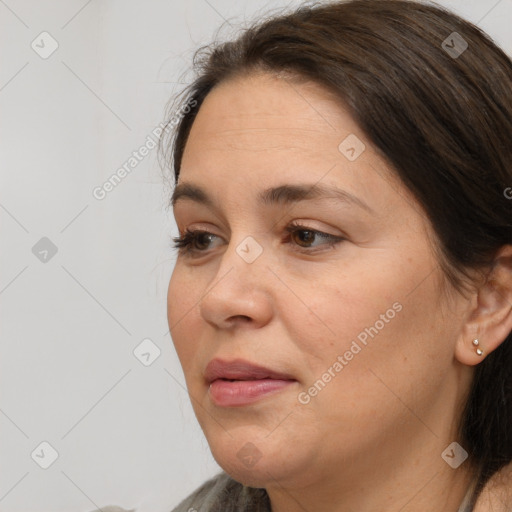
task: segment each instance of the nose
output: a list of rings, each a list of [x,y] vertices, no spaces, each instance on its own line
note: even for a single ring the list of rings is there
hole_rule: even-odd
[[[229,244],[220,261],[217,272],[212,280],[208,285],[199,304],[200,314],[205,321],[216,328],[223,329],[231,329],[243,326],[253,328],[258,328],[267,324],[271,320],[273,310],[271,289],[269,285],[273,276],[265,263],[265,250],[253,261],[248,257],[249,251],[261,250],[254,240],[250,238],[249,243],[243,241],[237,244]]]

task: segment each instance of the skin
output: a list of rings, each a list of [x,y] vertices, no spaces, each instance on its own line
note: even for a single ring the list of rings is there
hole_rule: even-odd
[[[512,463],[506,466],[496,473],[487,483],[479,496],[474,508],[474,512],[509,512],[512,508]]]
[[[476,366],[482,359],[470,342],[478,335],[486,354],[498,347],[512,327],[512,286],[503,267],[510,269],[511,247],[501,253],[494,286],[483,284],[463,297],[447,284],[434,249],[435,235],[420,206],[395,176],[383,157],[374,149],[343,105],[318,85],[254,73],[222,83],[207,96],[195,120],[184,152],[179,183],[193,183],[205,189],[216,205],[210,207],[188,198],[179,198],[173,209],[179,231],[203,229],[216,235],[197,242],[195,253],[181,253],[177,259],[168,290],[168,321],[194,409],[217,463],[233,477],[246,485],[267,488],[274,512],[314,511],[401,512],[457,511],[470,483],[470,458],[454,470],[440,456],[456,438],[456,427]],[[282,391],[245,407],[218,407],[211,401],[203,374],[208,361],[216,357],[226,360],[240,358],[292,375],[297,381]],[[256,195],[265,188],[298,183],[311,186],[317,182],[348,191],[367,204],[372,212],[351,203],[325,198],[288,204],[260,205]],[[402,307],[354,357],[305,405],[297,399],[322,377],[358,336],[397,303]],[[331,247],[323,237],[304,238],[304,231],[288,238],[284,228],[294,221],[345,240]],[[355,161],[350,161],[337,147],[350,134],[355,134],[367,147]],[[248,235],[255,239],[264,252],[249,265],[235,250]],[[247,444],[261,456],[251,468],[236,454]]]

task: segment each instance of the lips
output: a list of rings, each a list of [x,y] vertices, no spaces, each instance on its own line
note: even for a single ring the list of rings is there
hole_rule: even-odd
[[[282,390],[297,381],[289,374],[280,372],[239,359],[231,361],[223,361],[219,359],[214,359],[207,366],[204,374],[206,382],[209,386],[209,395],[215,405],[226,407],[234,407],[248,405],[266,396]]]
[[[208,384],[218,379],[231,380],[259,380],[264,379],[287,380],[295,380],[292,376],[282,373],[238,359],[228,362],[223,361],[219,359],[213,359],[207,366],[205,372],[205,378]]]

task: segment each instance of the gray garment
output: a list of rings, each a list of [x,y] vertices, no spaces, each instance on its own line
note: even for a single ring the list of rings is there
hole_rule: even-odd
[[[264,489],[257,489],[246,487],[235,481],[225,473],[223,472],[205,483],[170,512],[271,512],[270,502],[268,495]],[[469,488],[457,512],[472,512],[469,501],[474,486],[474,482]]]
[[[270,503],[266,490],[247,487],[237,482],[224,472],[223,472],[206,482],[184,500],[175,508],[170,512],[271,512]]]
[[[105,506],[90,512],[136,512],[135,509],[127,510],[117,506],[109,505],[110,506]]]
[[[270,502],[267,494],[264,489],[257,489],[244,486],[234,480],[224,472],[222,472],[206,482],[194,491],[177,506],[171,512],[270,512]],[[91,512],[131,512],[115,506],[110,506],[97,509]]]
[[[468,489],[466,494],[458,510],[458,512],[473,512],[474,508],[471,504],[470,501],[471,495],[473,492],[476,486],[477,481],[475,480],[474,480]]]
[[[247,487],[237,482],[224,472],[222,472],[206,482],[194,491],[170,512],[271,512],[269,497],[265,490]],[[468,490],[457,512],[472,512],[473,508],[469,506],[469,500],[474,484]],[[131,512],[115,507],[108,507],[100,509],[104,512]],[[96,510],[91,512],[100,512]]]

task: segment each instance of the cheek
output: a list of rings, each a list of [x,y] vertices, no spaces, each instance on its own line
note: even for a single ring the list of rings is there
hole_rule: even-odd
[[[291,340],[301,340],[299,350],[306,352],[315,363],[314,369],[318,371],[330,361],[350,349],[353,341],[358,341],[361,346],[375,334],[377,329],[379,334],[385,332],[392,323],[396,323],[403,307],[398,297],[396,278],[390,284],[384,274],[371,278],[352,267],[349,273],[335,268],[331,272],[327,271],[321,275],[314,276],[315,287],[311,286],[312,279],[310,274],[305,274],[301,281],[296,279],[293,286],[297,296],[285,294],[280,299],[282,317],[286,319],[287,328],[294,331],[291,335]],[[304,298],[300,302],[297,297]]]
[[[418,378],[428,378],[429,371],[436,375],[450,364],[450,342],[445,339],[447,330],[446,319],[442,319],[440,313],[440,294],[433,274],[422,282],[418,268],[404,265],[384,265],[370,276],[366,267],[364,275],[354,265],[348,273],[333,272],[328,279],[316,279],[316,286],[312,290],[310,280],[294,281],[298,296],[307,297],[303,304],[291,296],[281,301],[283,305],[281,313],[302,360],[302,368],[308,368],[307,375],[308,382],[314,382],[329,370],[337,376],[344,374],[344,378],[330,379],[338,381],[346,379],[368,392],[368,376],[373,385],[385,389],[367,369],[374,369],[376,374],[403,389],[402,382],[414,376]],[[333,369],[339,355],[344,359]],[[425,269],[430,268],[425,261]]]
[[[316,301],[312,298],[313,309],[335,333],[327,338],[320,335],[319,329],[312,344],[303,332],[300,338],[307,347],[311,370],[307,386],[317,387],[311,391],[317,397],[310,403],[328,417],[348,414],[347,419],[360,426],[378,418],[384,423],[393,423],[393,415],[401,414],[404,404],[414,403],[419,410],[432,401],[449,371],[453,358],[453,342],[455,337],[451,335],[450,319],[443,319],[440,314],[440,295],[434,279],[427,279],[411,293],[415,285],[404,270],[402,277],[382,275],[378,280],[352,281],[343,289],[333,283],[318,292]]]
[[[198,349],[198,343],[194,343],[194,340],[199,340],[198,321],[199,310],[198,305],[201,295],[201,291],[196,284],[197,280],[192,279],[176,265],[169,283],[167,298],[167,317],[172,340],[186,376],[189,367]]]

